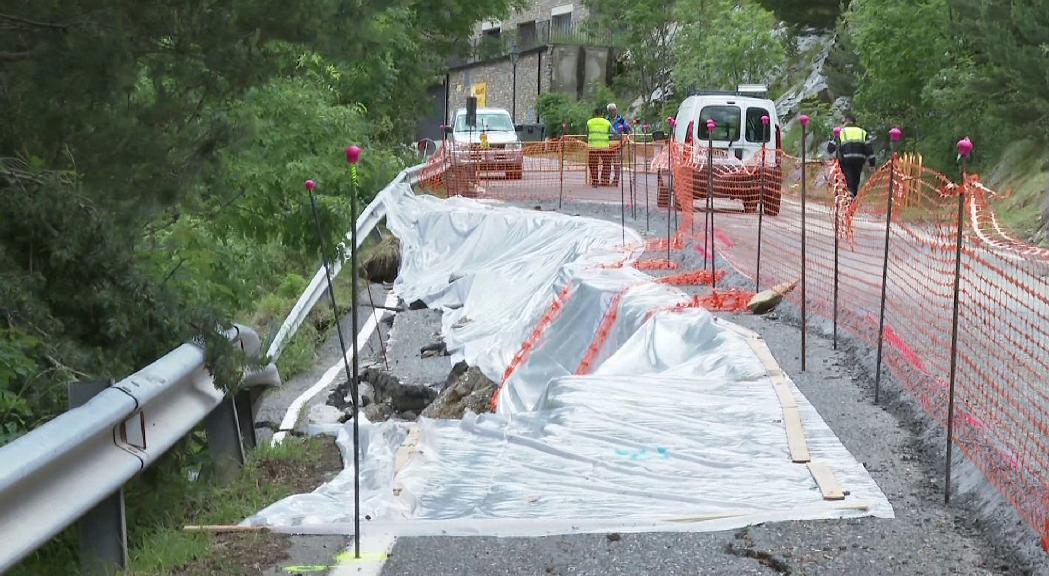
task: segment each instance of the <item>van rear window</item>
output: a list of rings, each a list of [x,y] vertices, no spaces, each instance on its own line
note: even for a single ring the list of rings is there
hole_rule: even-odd
[[[702,109],[699,119],[699,137],[702,141],[710,138],[706,124],[707,120],[712,118],[717,123],[712,139],[718,141],[734,141],[740,139],[740,108],[736,106],[719,105],[717,106],[707,106]]]
[[[771,125],[766,134],[765,128],[761,121],[762,116],[771,116],[765,108],[749,107],[746,113],[746,140],[749,142],[769,142],[772,130]]]

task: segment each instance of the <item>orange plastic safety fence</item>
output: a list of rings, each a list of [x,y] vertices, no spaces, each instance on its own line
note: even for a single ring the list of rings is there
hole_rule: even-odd
[[[522,345],[504,372],[500,387],[492,397],[491,406],[493,411],[497,408],[499,392],[520,365],[525,362],[546,331],[560,315],[571,293],[571,285],[566,285],[560,292],[551,304],[547,311],[536,325],[529,337]]]
[[[575,373],[577,375],[585,375],[589,373],[600,353],[609,336],[617,318],[618,318],[619,308],[624,293],[625,291],[614,295],[605,314],[600,323],[594,338],[584,355]]]
[[[726,271],[719,271],[715,274],[709,270],[698,270],[680,274],[662,277],[657,280],[658,283],[676,286],[708,286],[712,284],[712,277],[716,276],[714,283],[719,282],[726,276]]]
[[[708,150],[703,144],[671,144],[626,138],[605,151],[590,149],[583,138],[568,137],[523,145],[518,173],[514,150],[494,152],[448,143],[425,166],[422,187],[438,193],[562,205],[601,203],[622,209],[635,228],[648,218],[665,226],[669,207],[674,234],[668,248],[677,253],[692,245],[706,259],[712,251],[762,288],[799,280],[804,266],[808,317],[823,326],[836,318],[839,333],[873,349],[877,344],[883,264],[887,261],[884,362],[890,373],[935,422],[946,425],[951,354],[955,245],[959,232],[963,239],[954,423],[954,444],[973,462],[1034,530],[1049,542],[1049,343],[1049,250],[1030,244],[1008,230],[994,212],[995,193],[970,174],[960,183],[928,168],[917,155],[899,155],[870,173],[854,199],[836,162],[810,158],[807,162],[772,148],[740,153]],[[749,294],[721,292],[697,298],[695,305],[717,310],[744,310]],[[579,371],[588,371],[607,335],[598,334]],[[666,237],[647,240],[644,249],[658,254],[668,249]],[[887,259],[885,242],[890,182],[894,199]],[[957,226],[958,196],[963,197],[964,227]],[[661,270],[659,260],[638,262],[637,268]],[[794,307],[801,304],[800,288],[785,297]],[[615,306],[601,324],[606,333],[614,322]],[[804,195],[805,258],[802,262],[802,199]]]

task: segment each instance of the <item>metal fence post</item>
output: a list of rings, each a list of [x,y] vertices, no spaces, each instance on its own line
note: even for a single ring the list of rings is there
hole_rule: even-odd
[[[82,573],[87,575],[104,574],[113,574],[128,567],[126,519],[122,487],[96,505],[78,520],[80,565]],[[68,385],[68,403],[70,409],[80,407],[96,395],[113,384],[112,380],[73,382]]]
[[[801,155],[801,290],[801,371],[806,371],[807,355],[807,281],[806,277],[807,259],[806,254],[807,226],[806,222],[807,208],[806,202],[807,198],[806,154],[807,138],[807,130],[810,120],[809,116],[802,114],[799,119],[802,128]]]
[[[902,136],[901,130],[894,128],[890,132],[890,167],[888,187],[887,211],[883,260],[881,295],[876,367],[875,391],[874,400],[875,404],[879,403],[880,393],[880,386],[882,370],[884,332],[887,285],[888,259],[890,246],[891,224],[893,214],[894,186],[896,158],[896,145]]]

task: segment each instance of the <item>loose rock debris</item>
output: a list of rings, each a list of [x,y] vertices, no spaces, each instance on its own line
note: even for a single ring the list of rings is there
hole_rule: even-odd
[[[491,401],[498,388],[497,384],[482,374],[478,368],[469,366],[464,362],[459,362],[453,368],[445,388],[432,404],[422,411],[422,416],[429,418],[444,419],[461,419],[468,410],[476,414],[491,412]]]
[[[427,407],[438,395],[435,391],[425,386],[419,385],[404,385],[394,376],[378,368],[366,368],[359,376],[361,403],[369,420],[374,421],[385,421],[394,415],[407,420],[414,420],[420,411]],[[351,419],[353,403],[352,392],[348,382],[343,382],[329,395],[328,404],[348,413],[345,419]]]

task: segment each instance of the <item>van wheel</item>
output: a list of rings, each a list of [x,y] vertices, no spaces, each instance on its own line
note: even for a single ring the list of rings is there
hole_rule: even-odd
[[[771,216],[776,216],[780,213],[781,195],[780,191],[775,193],[766,193],[764,200],[764,214]]]
[[[743,199],[743,209],[745,213],[756,213],[759,203],[759,199]]]

